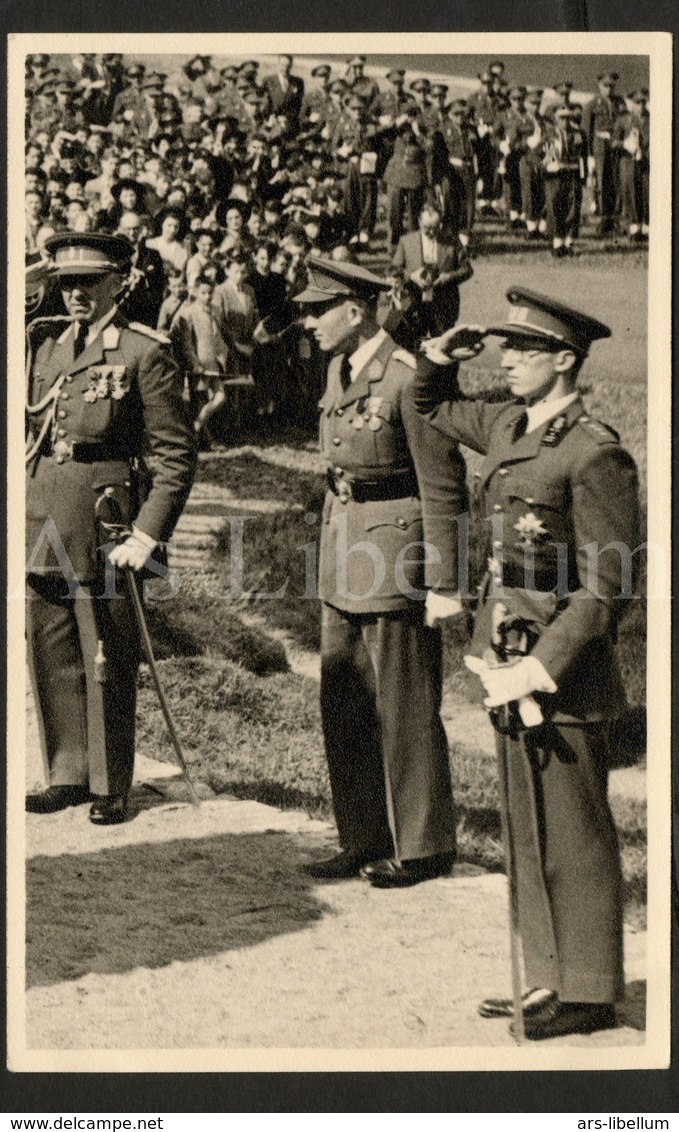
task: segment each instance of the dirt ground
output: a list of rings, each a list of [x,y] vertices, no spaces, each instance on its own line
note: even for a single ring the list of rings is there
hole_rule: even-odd
[[[505,878],[461,866],[452,876],[402,891],[378,891],[361,881],[319,884],[304,876],[297,866],[335,846],[333,826],[298,813],[225,797],[206,797],[198,809],[187,803],[184,785],[168,765],[139,759],[131,822],[119,827],[93,828],[84,806],[48,816],[27,815],[27,1046],[32,1049],[88,1050],[258,1048],[385,1048],[514,1046],[503,1020],[482,1020],[476,1013],[477,1002],[491,992],[507,993],[509,985]],[[644,1043],[646,934],[626,930],[627,999],[618,1012],[622,1027],[610,1032],[555,1040],[551,1045],[628,1046]],[[34,730],[31,726],[29,787],[40,783]]]

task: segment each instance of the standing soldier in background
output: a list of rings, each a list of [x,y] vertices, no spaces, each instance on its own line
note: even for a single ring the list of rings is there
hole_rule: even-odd
[[[392,252],[405,231],[412,231],[416,226],[424,198],[427,182],[426,151],[414,131],[411,119],[405,111],[396,120],[395,137],[392,154],[384,172],[384,181],[387,189],[388,199],[387,209],[390,247]]]
[[[626,112],[624,100],[614,91],[619,77],[616,72],[606,71],[598,76],[599,93],[587,104],[583,116],[583,127],[587,142],[588,160],[588,172],[596,176],[596,196],[599,218],[598,235],[603,236],[614,230],[619,187],[618,152],[613,147],[613,136],[618,118]]]
[[[469,105],[478,140],[476,144],[479,184],[478,208],[482,214],[499,209],[500,186],[497,174],[499,155],[494,139],[499,125],[501,112],[504,106],[504,99],[493,90],[494,78],[487,70],[479,75],[481,90],[472,95],[469,100]]]
[[[319,82],[304,93],[302,104],[300,119],[301,130],[298,136],[299,142],[313,138],[321,139],[322,131],[327,119],[327,112],[330,101],[330,85],[331,67],[325,63],[312,68],[311,76]]]
[[[350,243],[368,244],[372,238],[376,222],[378,189],[377,172],[379,141],[377,129],[370,119],[363,101],[356,95],[350,93],[345,102],[345,112],[336,125],[331,144],[332,151],[343,161],[345,172],[345,211],[351,235]]]
[[[544,122],[540,114],[543,92],[542,88],[529,87],[526,96],[526,108],[529,120],[524,137],[526,147],[519,160],[519,175],[521,187],[521,207],[529,239],[538,240],[546,229],[546,222],[543,216],[545,206],[544,167],[542,161],[542,149]]]
[[[140,637],[130,601],[117,591],[104,551],[112,536],[99,525],[96,507],[111,495],[129,532],[109,553],[108,562],[122,569],[143,570],[157,545],[169,538],[188,496],[195,466],[195,442],[185,416],[179,379],[167,340],[147,327],[128,323],[117,311],[116,298],[131,261],[132,247],[124,236],[64,233],[46,242],[69,318],[41,340],[30,363],[28,389],[30,431],[27,454],[27,626],[29,661],[48,786],[43,793],[27,795],[26,810],[43,815],[91,800],[90,821],[101,826],[125,821],[134,765],[136,685]],[[142,455],[148,452],[153,478],[145,497]]]
[[[650,116],[647,108],[648,90],[642,89],[630,93],[629,99],[634,106],[618,119],[613,135],[613,147],[618,153],[623,222],[625,223],[630,240],[635,242],[647,238],[649,231],[649,193],[650,171],[649,161],[650,141]]]
[[[526,139],[533,131],[534,124],[525,107],[526,88],[521,86],[513,86],[508,93],[509,105],[501,114],[496,130],[499,151],[501,155],[499,170],[503,179],[505,202],[511,228],[522,228],[521,211],[522,203],[521,199],[520,160],[527,149]]]
[[[563,104],[554,111],[553,123],[546,123],[542,149],[545,174],[545,190],[548,234],[552,242],[552,256],[563,257],[573,255],[572,241],[578,236],[584,183],[586,176],[586,144],[583,132],[574,126],[572,109]]]
[[[453,592],[457,583],[457,515],[465,510],[464,470],[458,450],[419,420],[414,410],[404,411],[403,393],[413,380],[415,361],[376,323],[377,298],[390,284],[362,267],[310,258],[308,286],[294,300],[311,306],[313,317],[307,319],[322,350],[331,357],[321,409],[321,449],[328,462],[328,490],[322,520],[319,579],[322,608],[321,714],[341,853],[306,867],[311,876],[329,880],[365,876],[375,888],[407,887],[449,872],[455,858],[455,830],[446,738],[441,721],[441,643],[439,633],[425,624],[423,610],[424,587],[435,583]],[[439,553],[422,556],[422,499],[427,498],[435,515],[428,539]],[[422,433],[417,471],[410,454],[415,432]],[[448,563],[444,577],[431,559]]]
[[[372,110],[374,104],[380,93],[378,83],[364,74],[364,69],[366,62],[366,57],[362,55],[357,55],[349,59],[347,65],[346,84],[351,93],[361,99],[367,110]]]
[[[469,244],[474,220],[476,193],[476,161],[472,129],[469,124],[467,102],[463,99],[456,99],[451,103],[448,114],[443,122],[440,130],[442,159],[441,166],[441,190],[443,206],[444,227],[452,239],[458,238],[465,247]]]

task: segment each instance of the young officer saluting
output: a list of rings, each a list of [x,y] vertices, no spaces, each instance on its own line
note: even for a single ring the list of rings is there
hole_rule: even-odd
[[[624,709],[624,694],[613,646],[623,597],[632,595],[631,554],[638,545],[638,488],[635,464],[612,430],[586,414],[575,380],[593,341],[611,335],[606,325],[550,299],[515,287],[507,293],[512,306],[506,324],[492,328],[454,327],[427,349],[432,360],[471,358],[480,352],[485,333],[505,338],[502,365],[514,399],[507,404],[444,399],[434,367],[423,359],[414,394],[418,411],[445,435],[485,455],[479,478],[493,535],[493,552],[480,594],[469,665],[484,682],[487,708],[512,715],[509,735],[497,738],[507,762],[509,831],[515,859],[519,925],[529,992],[524,997],[525,1035],[533,1040],[611,1027],[615,1022],[613,1004],[623,993],[621,876],[616,834],[607,799],[607,723]],[[544,723],[525,730],[516,715],[516,704],[531,693],[539,703]],[[512,1001],[489,999],[479,1006],[483,1016],[513,1015]],[[528,653],[513,664],[498,665],[494,660],[505,644]]]

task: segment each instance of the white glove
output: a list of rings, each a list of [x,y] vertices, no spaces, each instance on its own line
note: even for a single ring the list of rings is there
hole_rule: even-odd
[[[440,594],[430,590],[426,595],[425,606],[425,623],[427,627],[434,628],[441,621],[459,614],[464,610],[462,603],[458,596]]]
[[[500,143],[498,148],[500,153],[506,156],[510,154],[511,150],[510,143],[508,139],[503,139]]]
[[[534,692],[554,693],[558,688],[540,661],[532,656],[524,657],[515,663],[502,664],[492,668],[485,660],[468,655],[464,660],[468,668],[480,677],[488,696],[484,701],[486,707],[492,708],[518,701]]]
[[[487,708],[496,708],[516,701],[521,720],[526,727],[539,726],[543,721],[542,711],[531,693],[535,691],[554,693],[557,689],[556,685],[540,662],[535,657],[526,657],[516,663],[491,667],[482,659],[468,654],[464,659],[467,668],[479,676],[488,694],[484,703]]]
[[[142,570],[158,543],[139,529],[134,528],[132,534],[123,542],[114,548],[109,555],[109,561],[118,568],[122,569],[129,567],[136,571]]]
[[[595,174],[596,170],[596,161],[593,156],[589,156],[587,160],[587,164],[588,174],[591,175]]]

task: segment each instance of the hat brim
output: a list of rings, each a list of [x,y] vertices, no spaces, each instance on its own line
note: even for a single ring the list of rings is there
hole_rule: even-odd
[[[338,301],[348,300],[351,296],[349,292],[333,292],[312,287],[308,287],[301,293],[293,297],[293,301],[297,303],[319,304],[327,304],[331,302]]]
[[[484,336],[494,336],[516,341],[533,341],[544,344],[553,348],[575,348],[564,339],[527,326],[520,328],[514,325],[503,324],[503,325],[490,326],[485,328]]]
[[[124,275],[127,271],[129,265],[113,263],[104,264],[94,264],[88,265],[83,263],[70,265],[52,265],[47,269],[47,273],[50,277],[71,276],[78,276],[105,275],[115,273]]]

